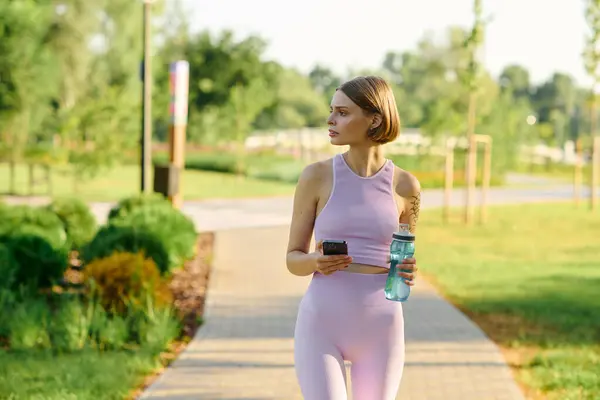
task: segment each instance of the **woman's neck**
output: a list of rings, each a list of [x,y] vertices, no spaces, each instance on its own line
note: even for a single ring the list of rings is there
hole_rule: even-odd
[[[349,167],[358,175],[364,177],[368,177],[373,175],[379,171],[384,165],[386,161],[381,146],[370,146],[366,147],[352,147],[343,155]]]

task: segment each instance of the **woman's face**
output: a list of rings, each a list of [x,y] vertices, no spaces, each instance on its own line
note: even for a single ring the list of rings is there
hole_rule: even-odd
[[[374,116],[369,116],[356,104],[340,90],[337,90],[332,99],[330,109],[330,114],[327,120],[329,128],[330,143],[334,145],[359,145],[367,143],[369,140],[367,133],[372,126],[374,120]]]

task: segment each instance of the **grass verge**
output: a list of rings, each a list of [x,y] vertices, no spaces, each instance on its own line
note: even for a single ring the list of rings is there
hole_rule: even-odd
[[[449,225],[443,225],[440,211],[432,211],[423,216],[420,231],[418,255],[424,274],[441,292],[479,325],[502,349],[518,381],[525,389],[529,399],[595,399],[600,390],[600,249],[597,234],[600,230],[600,214],[592,214],[586,207],[576,208],[571,204],[558,203],[490,207],[489,223],[483,226],[463,227],[456,221]]]
[[[184,200],[200,200],[214,198],[237,198],[288,195],[293,194],[295,184],[289,183],[259,179],[218,172],[191,170],[184,170],[180,184],[182,188]],[[126,165],[103,172],[95,178],[76,183],[67,168],[54,169],[52,175],[52,193],[56,195],[74,195],[85,201],[115,201],[138,193],[140,185],[140,174],[138,166]],[[28,176],[28,168],[24,165],[19,165],[15,172],[15,187],[17,195],[29,195]],[[0,194],[7,194],[10,188],[9,181],[9,169],[7,164],[0,164]],[[35,173],[36,179],[40,180],[39,184],[35,186],[32,195],[43,196],[47,195],[46,186],[40,179],[44,176],[40,168]]]

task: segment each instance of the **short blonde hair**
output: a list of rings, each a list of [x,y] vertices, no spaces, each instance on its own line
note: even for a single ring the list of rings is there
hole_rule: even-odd
[[[382,119],[380,126],[369,131],[368,135],[370,139],[379,144],[384,144],[393,141],[398,137],[400,130],[400,120],[394,95],[390,85],[382,78],[375,76],[359,76],[342,84],[338,88],[365,112],[369,114],[378,113]]]

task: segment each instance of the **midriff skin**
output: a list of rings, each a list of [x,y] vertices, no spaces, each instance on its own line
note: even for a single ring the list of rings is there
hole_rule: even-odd
[[[344,269],[339,271],[352,273],[371,274],[387,274],[389,269],[376,266],[355,263],[351,263]]]

